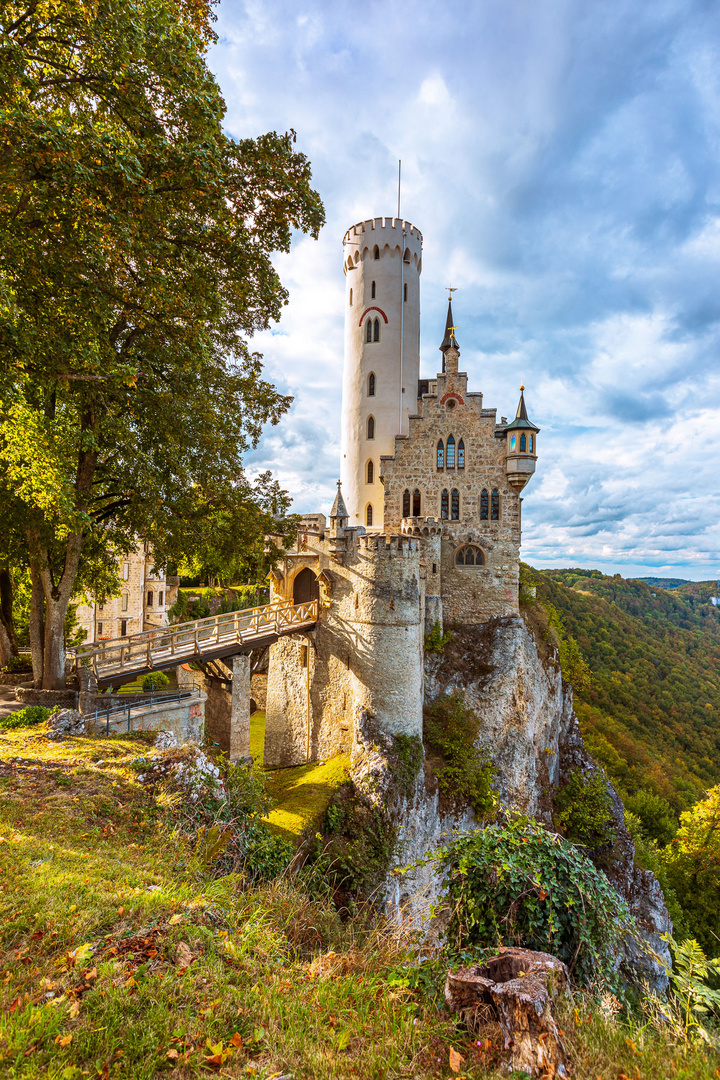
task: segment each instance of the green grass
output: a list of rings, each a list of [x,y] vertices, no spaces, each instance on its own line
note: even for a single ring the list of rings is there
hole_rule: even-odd
[[[189,842],[175,826],[176,812],[138,784],[130,762],[146,750],[147,738],[74,739],[52,744],[36,728],[0,733],[0,1076],[9,1080],[79,1080],[84,1077],[118,1080],[187,1080],[214,1075],[259,1080],[290,1074],[297,1080],[448,1080],[450,1047],[466,1058],[460,1075],[472,1080],[499,1080],[499,1030],[489,1027],[487,1054],[472,1033],[400,978],[414,945],[395,928],[360,916],[341,922],[328,898],[312,899],[298,881],[286,879],[255,889],[236,876],[213,880],[202,874]],[[622,1073],[634,1080],[712,1080],[720,1061],[708,1048],[681,1050],[662,1035],[605,1019],[580,994],[560,1011],[576,1077],[615,1080]],[[442,1003],[443,964],[432,978],[436,1001]]]
[[[316,762],[289,768],[266,772],[266,787],[277,806],[265,817],[274,832],[295,843],[309,826],[320,819],[327,809],[335,791],[347,778],[350,761],[349,755],[343,754],[322,763]],[[257,765],[262,766],[264,757],[265,712],[258,711],[250,718],[250,753]]]

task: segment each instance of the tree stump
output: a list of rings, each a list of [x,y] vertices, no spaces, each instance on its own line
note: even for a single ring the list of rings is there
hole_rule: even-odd
[[[460,970],[456,973],[448,972],[445,987],[445,998],[451,1011],[459,1013],[470,1028],[492,1016],[499,1024],[503,1034],[505,1049],[510,1052],[510,1064],[514,1070],[523,1070],[531,1075],[549,1078],[570,1076],[566,1055],[553,1013],[553,998],[568,985],[569,977],[565,964],[549,954],[511,947],[504,947],[483,964]]]

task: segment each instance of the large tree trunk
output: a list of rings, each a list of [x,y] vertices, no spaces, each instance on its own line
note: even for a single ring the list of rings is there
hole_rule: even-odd
[[[65,619],[77,576],[83,540],[82,534],[76,533],[69,536],[66,544],[64,565],[59,584],[54,583],[47,550],[41,552],[40,572],[45,602],[45,612],[42,689],[61,689],[65,687],[65,648],[64,631]]]
[[[18,651],[14,628],[13,611],[13,585],[11,573],[7,567],[1,567],[0,572],[0,666],[4,666],[12,656],[17,655]]]
[[[39,565],[35,559],[31,558],[30,564],[31,576],[31,599],[29,625],[29,632],[33,672],[33,681],[36,688],[41,688],[43,683],[44,661],[44,594]]]

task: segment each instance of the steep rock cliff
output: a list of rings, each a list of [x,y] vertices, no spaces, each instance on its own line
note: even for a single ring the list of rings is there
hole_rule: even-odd
[[[502,807],[531,815],[552,826],[552,796],[558,785],[575,768],[587,775],[600,771],[586,751],[573,708],[572,690],[563,682],[554,651],[536,638],[521,616],[510,616],[457,630],[442,655],[427,655],[425,665],[425,697],[427,704],[449,692],[460,691],[481,722],[479,740],[494,764],[496,790]],[[427,768],[418,777],[412,794],[399,794],[393,786],[392,767],[388,765],[389,745],[374,731],[371,717],[359,717],[353,751],[353,778],[357,786],[383,804],[400,830],[395,864],[402,867],[424,856],[449,834],[478,825],[470,808],[447,804],[439,797],[436,781]],[[624,961],[635,977],[646,977],[661,990],[667,983],[663,965],[670,962],[669,950],[659,935],[673,928],[655,875],[634,867],[634,846],[625,826],[622,802],[607,780],[617,841],[604,853],[603,868],[627,900],[649,945],[659,954],[656,962],[637,949],[629,949]],[[433,863],[404,875],[389,875],[386,892],[393,909],[417,924],[428,920],[430,909],[437,899],[442,885]]]

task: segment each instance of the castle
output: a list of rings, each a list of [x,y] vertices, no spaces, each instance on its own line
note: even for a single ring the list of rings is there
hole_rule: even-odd
[[[421,735],[425,635],[447,623],[475,624],[518,611],[521,492],[536,468],[538,429],[528,418],[523,391],[512,423],[484,406],[482,392],[468,390],[467,374],[459,370],[460,351],[449,298],[440,372],[432,379],[419,378],[421,233],[406,221],[378,217],[353,226],[344,236],[345,332],[342,421],[341,480],[328,523],[322,514],[305,516],[294,548],[271,574],[271,600],[319,601],[318,626],[304,637],[283,638],[270,648],[264,764],[276,768],[327,757],[351,747],[357,710],[366,710],[386,733]]]

